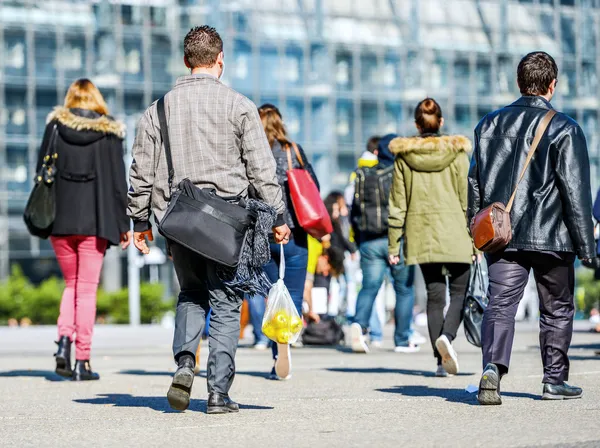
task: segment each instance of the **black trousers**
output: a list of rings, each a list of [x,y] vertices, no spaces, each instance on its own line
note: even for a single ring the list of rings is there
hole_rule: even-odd
[[[443,334],[447,336],[450,341],[454,340],[463,317],[464,302],[470,275],[470,265],[463,263],[429,263],[420,265],[426,285],[427,293],[427,313],[429,334],[435,357],[441,362],[441,358],[435,346],[436,340]],[[446,280],[447,276],[450,284],[450,305],[444,318],[444,309],[446,304],[447,286]]]
[[[493,363],[499,366],[501,372],[508,372],[515,330],[515,317],[519,303],[522,298],[528,281],[530,270],[533,270],[540,300],[540,342],[541,354],[544,371],[543,383],[561,384],[568,379],[569,367],[568,351],[572,337],[574,309],[574,255],[561,256],[546,253],[518,251],[501,253],[488,256],[489,274],[489,305],[485,312],[482,327],[483,364]]]
[[[209,337],[209,353],[207,371],[208,392],[228,393],[235,375],[235,358],[240,332],[240,313],[243,297],[223,285],[217,275],[216,264],[176,244],[169,244],[181,291],[179,297],[176,314],[173,350],[176,361],[183,353],[195,356],[205,325],[207,312],[211,310]]]

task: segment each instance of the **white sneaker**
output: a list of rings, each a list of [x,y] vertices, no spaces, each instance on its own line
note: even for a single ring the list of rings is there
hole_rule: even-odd
[[[416,331],[413,331],[409,339],[409,342],[415,345],[422,345],[427,343],[427,339],[422,335]]]
[[[399,353],[415,353],[420,351],[420,347],[410,342],[408,346],[396,346],[394,350],[394,352]]]
[[[290,344],[281,344],[277,343],[278,352],[278,356],[274,367],[276,375],[280,379],[289,379],[291,376],[292,365],[291,358]]]
[[[351,332],[351,347],[353,352],[358,353],[369,353],[369,348],[366,342],[365,337],[363,334],[362,327],[357,323],[353,323],[350,328]]]
[[[448,377],[449,375],[446,371],[442,365],[438,365],[435,375],[437,377]]]
[[[376,341],[371,340],[369,345],[374,348],[380,349],[383,348],[383,342],[379,340],[374,340]]]
[[[454,375],[458,374],[459,370],[458,358],[456,352],[452,346],[448,338],[444,335],[441,335],[436,341],[435,345],[437,350],[442,358],[442,365],[445,370],[450,374]]]
[[[268,349],[268,343],[264,342],[260,342],[255,344],[254,344],[253,348],[256,350],[260,351],[264,351]]]

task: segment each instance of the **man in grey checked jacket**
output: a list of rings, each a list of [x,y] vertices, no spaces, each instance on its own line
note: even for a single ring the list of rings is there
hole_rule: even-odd
[[[175,88],[164,97],[175,176],[174,185],[187,177],[199,188],[215,188],[220,196],[247,196],[251,184],[259,197],[277,210],[278,216],[274,233],[275,241],[285,243],[289,240],[290,231],[283,218],[285,207],[276,175],[276,166],[255,105],[248,99],[221,83],[219,79],[223,72],[223,42],[214,28],[205,26],[192,29],[184,39],[184,60],[192,75],[178,78]],[[178,410],[188,409],[194,376],[195,356],[204,328],[206,315],[211,308],[207,373],[209,398],[207,413],[237,412],[240,408],[228,395],[235,373],[234,359],[240,331],[240,310],[243,297],[223,285],[216,273],[216,264],[176,244],[170,243],[170,249],[181,290],[177,307],[173,351],[178,367],[167,395],[171,406]],[[146,110],[139,123],[133,148],[133,161],[130,172],[129,215],[134,223],[134,244],[144,254],[150,252],[145,239],[153,240],[150,219],[152,213],[160,221],[168,205],[169,193],[167,164],[161,139],[156,102]]]

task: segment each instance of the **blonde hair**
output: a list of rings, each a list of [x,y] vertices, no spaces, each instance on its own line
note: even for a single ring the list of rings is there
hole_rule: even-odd
[[[102,95],[96,86],[88,79],[83,78],[77,80],[71,84],[65,98],[64,106],[70,109],[75,108],[91,110],[102,115],[108,115],[109,111],[105,101]]]
[[[270,146],[273,147],[275,140],[276,140],[284,147],[288,147],[292,145],[291,141],[287,138],[287,134],[283,122],[281,114],[276,106],[269,104],[264,104],[259,109],[259,114]]]

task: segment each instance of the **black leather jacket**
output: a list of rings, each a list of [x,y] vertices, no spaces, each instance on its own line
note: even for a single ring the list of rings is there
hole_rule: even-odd
[[[519,187],[511,214],[513,238],[508,248],[526,250],[568,252],[575,253],[582,259],[595,257],[589,159],[585,137],[577,122],[559,111],[552,120]],[[537,126],[551,106],[543,97],[522,97],[512,104],[485,116],[475,129],[475,147],[469,175],[469,196],[468,219],[472,219],[478,211],[494,202],[508,203],[524,163]]]

